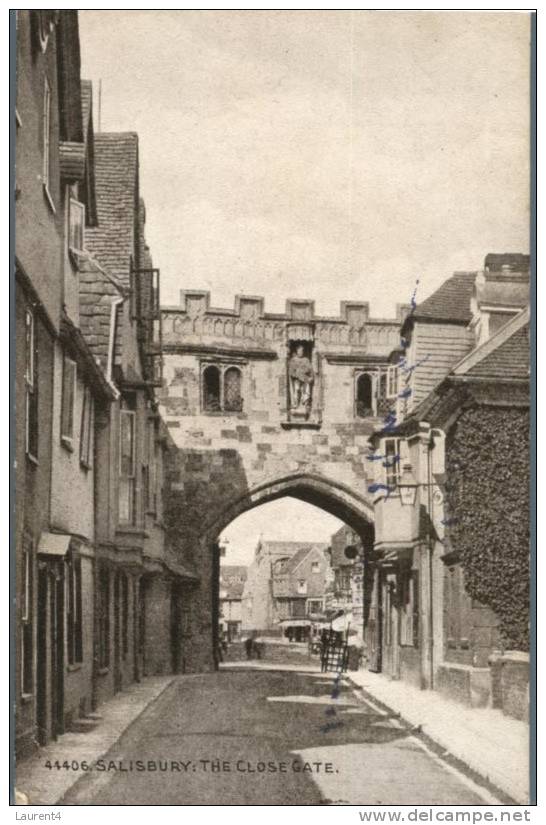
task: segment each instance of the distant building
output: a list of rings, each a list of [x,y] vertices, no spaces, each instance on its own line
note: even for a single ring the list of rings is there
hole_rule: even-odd
[[[242,600],[245,583],[247,579],[247,567],[240,565],[221,565],[220,570],[220,588],[219,592],[220,610],[220,622],[224,628],[230,641],[239,636],[241,632],[242,620]]]
[[[346,615],[351,628],[357,633],[358,637],[362,640],[364,617],[364,579],[363,542],[359,536],[351,527],[344,525],[331,537],[330,552],[330,562],[333,573],[333,580],[328,587],[325,606],[330,617],[342,611]]]
[[[243,594],[242,623],[243,630],[266,631],[281,635],[287,627],[287,620],[293,620],[295,628],[309,626],[310,616],[322,612],[324,605],[325,581],[328,563],[325,553],[327,545],[323,543],[259,541],[254,559],[248,570],[248,575]]]
[[[298,641],[306,637],[312,618],[322,618],[324,606],[325,580],[328,561],[325,553],[327,545],[318,544],[310,545],[302,545],[292,556],[277,559],[272,566],[272,588],[274,620],[283,630],[284,635]]]

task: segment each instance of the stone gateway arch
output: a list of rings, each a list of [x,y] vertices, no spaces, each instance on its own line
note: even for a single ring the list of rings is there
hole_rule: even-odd
[[[285,313],[266,313],[262,297],[236,296],[234,310],[211,308],[209,292],[181,291],[181,306],[162,308],[163,362],[163,385],[160,395],[161,410],[175,446],[169,452],[169,466],[164,515],[171,553],[199,574],[199,583],[189,585],[181,600],[191,605],[191,631],[180,642],[179,660],[181,669],[200,670],[215,668],[216,613],[219,559],[217,544],[219,533],[241,513],[274,499],[290,496],[307,501],[342,519],[362,535],[373,525],[373,506],[367,490],[370,475],[368,438],[392,408],[393,400],[389,394],[389,357],[399,344],[399,328],[408,307],[399,306],[396,319],[370,319],[367,303],[342,302],[340,317],[316,316],[312,300],[287,300]]]

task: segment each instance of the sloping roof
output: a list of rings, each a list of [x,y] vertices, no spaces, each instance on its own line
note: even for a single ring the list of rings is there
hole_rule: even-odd
[[[513,384],[509,386],[508,395],[501,382],[529,380],[530,369],[529,360],[530,353],[529,332],[530,311],[528,307],[511,319],[490,338],[463,358],[451,371],[393,432],[400,434],[413,431],[420,421],[436,422],[447,417],[456,403],[456,397],[448,390],[456,383],[468,378],[484,384],[498,382],[497,391],[513,402],[515,398]],[[372,438],[376,441],[380,436],[380,432],[376,432]]]
[[[313,542],[274,541],[261,540],[260,544],[264,555],[275,556],[282,556],[291,557],[295,555],[298,551],[303,550],[307,552],[314,547],[317,547],[319,550],[326,549],[327,543]]]
[[[312,544],[310,545],[302,546],[290,559],[287,563],[286,568],[287,572],[294,572],[304,559],[312,552],[318,550],[322,556],[328,545],[326,544]]]
[[[406,324],[409,320],[436,321],[461,324],[468,324],[472,317],[470,305],[470,301],[473,291],[477,272],[456,272],[431,295],[418,305],[413,313],[406,320]]]
[[[498,330],[498,332],[459,362],[452,370],[453,376],[469,376],[478,378],[499,379],[527,379],[529,375],[529,357],[530,353],[529,338],[529,323],[530,313],[528,307]]]
[[[112,305],[113,301],[123,296],[124,292],[119,282],[105,271],[90,255],[83,253],[75,253],[75,258],[78,266],[80,287],[79,294],[80,329],[85,340],[93,355],[98,361],[103,369],[107,368],[109,351]]]
[[[244,586],[247,579],[247,567],[239,565],[222,565],[220,568],[220,580],[221,586],[226,592],[225,599],[241,599],[243,594]]]
[[[130,283],[130,268],[131,256],[135,254],[135,230],[138,224],[138,137],[136,133],[97,133],[94,140],[95,160],[95,183],[97,204],[98,226],[86,232],[86,244],[101,265],[128,287]]]
[[[529,359],[529,324],[526,324],[495,351],[490,354],[472,368],[469,372],[471,376],[494,378],[518,378],[525,379],[529,377],[530,366]]]

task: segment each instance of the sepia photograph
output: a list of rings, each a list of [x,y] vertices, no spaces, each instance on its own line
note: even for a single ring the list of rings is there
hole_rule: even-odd
[[[535,730],[534,493],[536,319],[534,225],[534,10],[29,10],[10,10],[12,73],[12,407],[12,806],[60,806],[358,806],[361,821],[372,821],[375,807],[431,812],[455,806],[520,806],[508,821],[536,802]]]

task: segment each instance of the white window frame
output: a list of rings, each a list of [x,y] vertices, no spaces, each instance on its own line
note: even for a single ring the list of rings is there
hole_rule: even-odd
[[[65,353],[63,353],[62,374],[61,401],[61,443],[72,449],[74,441],[74,418],[77,382],[77,363]],[[66,396],[67,385],[66,378],[68,366],[73,371],[72,380],[72,398],[70,418],[71,427],[69,432],[65,430],[66,421],[65,416],[68,406],[67,407],[68,400]]]
[[[28,697],[33,695],[35,683],[35,675],[32,663],[35,645],[33,627],[32,591],[33,583],[33,569],[32,542],[25,540],[23,544],[23,583],[21,621],[21,649],[20,688],[21,696]],[[30,657],[27,653],[26,644],[30,644]],[[25,682],[31,690],[25,690]],[[30,665],[30,673],[25,669]]]
[[[42,181],[45,194],[50,207],[54,213],[56,212],[50,190],[50,171],[51,133],[51,104],[52,102],[51,89],[47,76],[44,76],[44,83],[43,112],[43,125],[42,140],[43,144],[42,148],[43,152],[42,165]]]
[[[67,236],[68,234],[68,248],[77,251],[83,251],[85,247],[85,205],[75,198],[71,197],[70,196],[69,200]],[[72,242],[74,240],[73,233],[72,215],[76,213],[78,211],[81,219],[81,246]]]
[[[398,365],[387,366],[387,391],[386,398],[391,399],[396,398],[398,394]]]
[[[24,622],[30,621],[31,613],[31,559],[30,548],[28,545],[24,547],[23,554],[23,589],[22,600],[21,621]]]
[[[82,403],[81,427],[80,432],[80,463],[85,468],[89,470],[92,466],[93,425],[94,419],[94,401],[93,396],[89,387],[85,385]]]
[[[36,402],[35,396],[37,392],[35,363],[36,353],[36,339],[35,316],[31,309],[25,309],[25,333],[26,337],[25,346],[25,357],[26,361],[25,370],[25,448],[27,456],[36,463],[39,457],[31,451],[30,438],[30,404]]]
[[[119,437],[119,472],[120,492],[122,482],[127,482],[129,495],[128,504],[128,518],[122,518],[120,511],[118,520],[120,524],[134,524],[136,520],[136,506],[135,497],[136,475],[136,411],[122,408],[120,412]],[[127,473],[122,472],[122,459],[123,455],[122,450],[123,418],[127,416],[132,422],[131,465],[131,472]],[[119,495],[117,499],[122,499]]]

